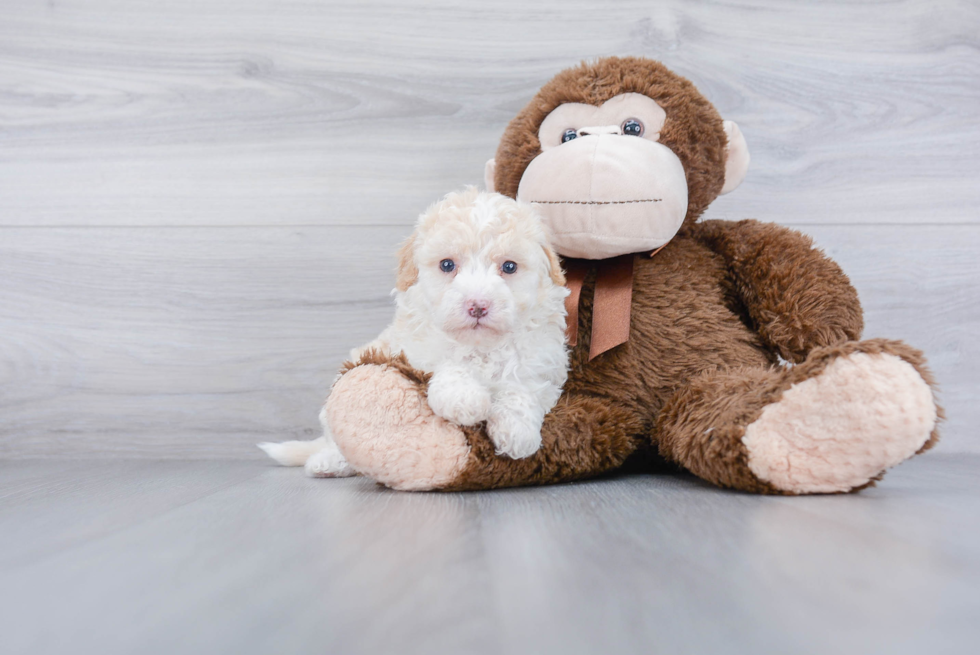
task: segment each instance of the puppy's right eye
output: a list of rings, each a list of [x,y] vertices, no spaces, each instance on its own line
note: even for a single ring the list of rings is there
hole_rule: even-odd
[[[573,128],[567,128],[563,133],[561,139],[561,144],[571,140],[577,138],[577,131]]]
[[[440,268],[443,272],[447,273],[452,272],[455,268],[455,262],[451,259],[443,259],[440,263]]]

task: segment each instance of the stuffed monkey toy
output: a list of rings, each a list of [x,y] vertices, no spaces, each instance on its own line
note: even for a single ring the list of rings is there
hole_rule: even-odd
[[[630,465],[632,470],[666,460],[717,486],[749,492],[779,494],[851,492],[873,484],[889,468],[935,444],[941,415],[922,353],[900,342],[882,339],[860,340],[864,320],[858,297],[842,270],[795,230],[756,221],[697,220],[714,198],[741,183],[750,158],[738,126],[723,119],[692,84],[657,62],[640,58],[606,58],[560,72],[509,124],[486,174],[489,189],[532,204],[549,225],[572,291],[569,304],[570,373],[561,399],[544,421],[541,450],[524,460],[497,455],[482,426],[464,428],[435,417],[425,401],[427,375],[410,367],[403,358],[370,354],[346,365],[324,408],[338,447],[355,470],[390,487],[407,490],[463,490],[564,482],[590,477]]]

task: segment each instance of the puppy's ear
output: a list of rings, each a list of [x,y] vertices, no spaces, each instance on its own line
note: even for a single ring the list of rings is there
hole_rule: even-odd
[[[548,260],[549,270],[549,275],[551,279],[556,285],[563,286],[566,284],[565,276],[561,268],[560,262],[557,255],[554,250],[547,246],[542,246]]]
[[[399,249],[397,256],[398,258],[398,266],[396,280],[396,289],[401,292],[405,291],[417,281],[419,272],[414,260],[414,248],[417,235],[413,233],[409,238],[405,240]]]

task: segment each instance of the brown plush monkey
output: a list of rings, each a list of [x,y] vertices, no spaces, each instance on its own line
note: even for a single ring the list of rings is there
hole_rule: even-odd
[[[940,414],[922,353],[894,340],[859,341],[864,320],[858,299],[845,274],[802,234],[773,224],[697,220],[714,197],[737,186],[748,168],[748,150],[736,125],[724,121],[693,85],[656,62],[637,58],[607,58],[561,72],[511,122],[487,171],[488,187],[535,205],[550,225],[577,301],[570,306],[571,369],[562,399],[544,421],[542,450],[525,460],[499,457],[481,428],[461,428],[434,416],[425,401],[426,376],[400,360],[371,355],[346,366],[326,405],[327,416],[340,450],[356,470],[396,489],[478,489],[576,480],[619,468],[630,459],[647,466],[656,454],[719,486],[753,492],[787,494],[845,492],[871,485],[886,469],[935,444]]]

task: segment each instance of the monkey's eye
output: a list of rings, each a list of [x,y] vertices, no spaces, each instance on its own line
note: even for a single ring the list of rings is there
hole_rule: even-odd
[[[638,136],[642,136],[644,129],[643,125],[638,119],[631,118],[623,122],[622,127],[622,133],[625,135]]]
[[[455,268],[455,262],[451,259],[443,259],[440,263],[440,268],[443,272],[448,273],[452,272]]]
[[[567,128],[563,133],[561,139],[561,144],[571,140],[577,138],[577,131],[573,128]]]
[[[503,273],[508,274],[512,274],[516,272],[517,268],[517,264],[515,262],[507,260],[501,265],[501,269]]]

